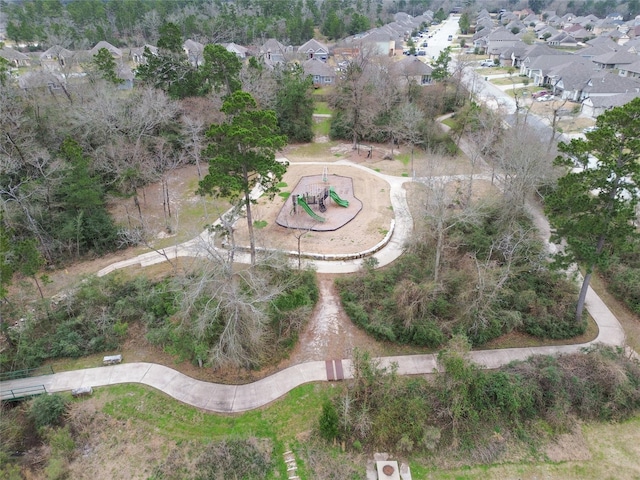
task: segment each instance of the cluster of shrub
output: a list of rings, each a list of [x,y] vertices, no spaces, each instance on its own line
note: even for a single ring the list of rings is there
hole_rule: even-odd
[[[0,354],[0,370],[7,372],[37,367],[48,359],[86,356],[92,354],[116,350],[127,336],[129,325],[138,322],[143,325],[148,341],[161,346],[182,359],[196,363],[199,345],[195,332],[186,328],[173,318],[179,307],[184,282],[174,277],[155,282],[143,277],[128,279],[116,275],[87,279],[76,288],[53,302],[45,302],[35,307],[15,304],[2,305],[4,318],[21,319],[16,322],[3,322],[1,326],[9,343]],[[317,302],[318,294],[315,276],[312,272],[285,271],[277,274],[292,277],[288,288],[266,307],[268,311],[270,338],[278,339],[268,344],[260,359],[267,362],[287,354],[297,340],[298,333],[306,318],[296,314],[300,309],[309,310]],[[225,318],[218,318],[217,323],[225,322]],[[222,328],[211,328],[219,334]],[[214,335],[208,341],[215,343],[216,339]]]
[[[319,433],[328,441],[340,441],[354,449],[377,449],[415,454],[431,454],[442,448],[458,447],[474,453],[468,457],[472,461],[494,461],[504,449],[507,437],[531,442],[548,434],[569,431],[575,423],[575,419],[613,421],[623,420],[640,408],[640,362],[624,355],[622,350],[601,346],[593,347],[583,352],[558,356],[534,356],[526,361],[512,363],[497,370],[483,370],[464,356],[470,345],[464,337],[455,337],[438,358],[441,371],[435,373],[433,382],[423,378],[398,377],[393,369],[382,368],[365,353],[359,351],[354,357],[354,379],[343,392],[325,403],[319,421]]]
[[[542,338],[561,339],[574,337],[585,332],[586,322],[577,323],[575,319],[577,292],[575,284],[562,272],[551,270],[544,259],[542,245],[525,218],[520,218],[521,230],[530,233],[506,249],[510,251],[511,259],[507,260],[503,251],[496,247],[504,237],[500,209],[493,207],[482,216],[481,222],[455,225],[448,232],[446,260],[448,267],[443,270],[438,281],[434,281],[434,240],[427,238],[414,245],[390,267],[383,269],[365,269],[361,274],[338,279],[337,285],[344,308],[351,320],[379,340],[435,348],[441,345],[454,334],[465,334],[475,347],[512,331],[518,331]]]

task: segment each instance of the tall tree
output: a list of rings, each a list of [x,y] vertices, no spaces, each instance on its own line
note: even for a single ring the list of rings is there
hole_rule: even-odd
[[[447,47],[441,51],[438,57],[433,64],[432,78],[437,81],[445,80],[450,77],[449,66],[451,59],[451,47]]]
[[[627,238],[640,235],[634,224],[636,217],[636,207],[640,199],[640,99],[637,98],[625,105],[608,111],[598,117],[595,131],[586,134],[586,139],[573,139],[570,144],[560,143],[559,148],[565,155],[556,158],[556,164],[573,169],[559,180],[557,188],[545,198],[545,205],[558,236],[566,239],[569,249],[565,254],[559,255],[560,263],[576,260],[582,263],[585,269],[585,274],[577,305],[576,321],[581,322],[587,290],[594,269],[607,263],[616,249],[624,248]]]
[[[92,66],[96,69],[98,74],[105,80],[115,85],[124,84],[124,80],[118,77],[117,72],[117,65],[109,50],[105,48],[101,48],[92,60]]]
[[[465,35],[468,33],[470,26],[470,21],[468,12],[463,12],[458,22],[461,33]]]
[[[199,193],[230,198],[233,201],[238,201],[245,206],[248,226],[251,252],[251,264],[255,265],[255,241],[251,208],[252,203],[251,192],[257,186],[266,194],[272,197],[278,192],[278,185],[287,168],[287,163],[275,160],[275,153],[286,145],[286,137],[280,134],[275,113],[270,110],[258,109],[255,101],[251,95],[242,91],[236,91],[229,96],[223,104],[221,111],[227,115],[226,122],[211,126],[207,132],[207,136],[211,141],[204,154],[209,157],[209,172],[199,184]]]
[[[82,149],[78,143],[70,139],[63,141],[60,154],[70,166],[58,189],[56,199],[60,204],[62,209],[57,220],[60,241],[65,242],[70,250],[75,250],[76,257],[90,250],[103,251],[115,248],[116,229],[106,209],[102,186],[97,175],[93,175],[90,170],[90,160],[84,156]]]
[[[216,91],[224,90],[225,96],[241,89],[241,84],[239,77],[242,66],[240,59],[232,52],[227,51],[222,45],[214,45],[210,44],[205,46],[203,54],[204,64],[201,69],[202,79],[209,82]]]
[[[276,94],[275,110],[278,118],[278,122],[281,132],[287,136],[289,140],[301,142],[310,142],[313,137],[313,117],[314,104],[312,95],[313,83],[311,76],[305,74],[300,64],[289,67],[285,67],[277,73],[278,79],[278,90]]]

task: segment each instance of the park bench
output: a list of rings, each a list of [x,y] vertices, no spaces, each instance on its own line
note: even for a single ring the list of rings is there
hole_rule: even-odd
[[[122,362],[122,356],[123,355],[120,354],[116,355],[104,356],[103,360],[103,364],[106,365],[113,365],[118,364]]]

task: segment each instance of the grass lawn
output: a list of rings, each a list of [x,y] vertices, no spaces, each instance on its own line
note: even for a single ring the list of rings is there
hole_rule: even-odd
[[[560,443],[559,450],[570,451],[580,450],[581,455],[588,457],[582,461],[553,461],[549,459],[514,462],[444,470],[426,467],[419,464],[410,463],[412,478],[427,479],[469,480],[488,479],[532,479],[536,478],[572,480],[631,479],[640,478],[640,444],[637,439],[640,428],[640,414],[624,422],[616,423],[592,423],[580,426],[582,445],[568,445]]]
[[[314,122],[313,131],[315,136],[328,136],[330,131],[331,122],[331,118],[324,118]]]
[[[513,75],[515,76],[497,78],[495,79],[490,79],[490,83],[497,85],[512,85],[524,83],[525,81],[530,82],[531,79],[524,77]]]
[[[330,109],[327,103],[328,102],[315,102],[314,113],[317,114],[331,114],[333,113],[332,109]]]
[[[286,478],[286,466],[283,456],[284,451],[300,446],[299,437],[307,435],[313,430],[322,409],[322,404],[335,391],[331,385],[309,384],[296,388],[284,397],[265,408],[237,415],[225,415],[209,413],[183,404],[149,387],[124,384],[96,389],[93,398],[88,400],[103,404],[102,411],[113,418],[127,424],[127,432],[112,433],[120,438],[120,442],[126,442],[128,436],[132,439],[139,438],[137,432],[155,432],[166,446],[178,450],[191,444],[203,444],[230,438],[247,439],[253,437],[270,439],[274,446],[272,459],[277,465],[276,472],[268,472],[267,479]],[[304,463],[298,458],[298,475],[306,474]]]

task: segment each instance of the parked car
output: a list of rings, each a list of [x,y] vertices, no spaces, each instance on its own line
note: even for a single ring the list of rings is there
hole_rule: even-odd
[[[551,101],[555,97],[551,94],[548,94],[546,95],[540,96],[535,99],[539,102]]]
[[[480,64],[481,67],[494,67],[495,65],[495,63],[491,60],[483,60]]]
[[[427,46],[428,48],[428,41],[427,43],[426,41],[422,43],[421,46],[426,48]]]
[[[583,133],[589,133],[594,131],[598,128],[595,126],[591,126],[583,129]]]
[[[453,36],[451,35],[448,36],[448,41],[452,41],[453,40]]]
[[[536,92],[532,94],[532,98],[536,99],[540,97],[546,96],[551,94],[551,92],[543,90],[543,91]]]

